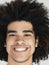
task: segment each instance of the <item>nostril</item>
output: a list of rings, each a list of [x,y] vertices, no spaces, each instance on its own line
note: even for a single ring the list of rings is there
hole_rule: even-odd
[[[16,45],[23,45],[25,43],[22,41],[18,41],[17,40]]]

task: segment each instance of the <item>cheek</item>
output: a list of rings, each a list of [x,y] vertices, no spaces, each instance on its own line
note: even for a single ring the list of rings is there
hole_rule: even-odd
[[[35,50],[35,43],[36,45],[35,40],[31,39],[33,40],[29,40],[28,42],[31,48],[30,52],[31,50],[31,54],[33,54]]]
[[[12,45],[14,44],[14,40],[8,39],[6,41],[6,48],[7,52],[10,52],[11,46]]]
[[[6,43],[8,45],[12,45],[14,42],[15,40],[16,39],[12,37],[8,38],[7,36]]]
[[[35,50],[35,44],[32,44],[31,49],[31,53],[33,54]]]
[[[14,42],[11,40],[7,41],[6,42],[7,47],[11,47],[9,46],[13,45]]]

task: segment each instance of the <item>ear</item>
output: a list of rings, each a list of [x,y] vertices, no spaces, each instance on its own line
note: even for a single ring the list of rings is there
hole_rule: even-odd
[[[37,36],[36,41],[36,47],[38,47],[39,38]]]
[[[6,47],[6,44],[3,46]]]

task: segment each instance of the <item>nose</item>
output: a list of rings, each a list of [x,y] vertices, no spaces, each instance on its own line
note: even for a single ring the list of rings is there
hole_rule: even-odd
[[[23,45],[24,44],[23,41],[17,41],[18,46],[19,45]]]
[[[15,42],[16,42],[17,45],[23,45],[24,44],[24,40],[22,36],[18,36]]]

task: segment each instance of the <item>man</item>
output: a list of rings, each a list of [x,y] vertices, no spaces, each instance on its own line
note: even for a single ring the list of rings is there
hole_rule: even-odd
[[[20,0],[14,2],[11,2],[9,5],[7,2],[7,6],[1,6],[0,9],[0,34],[1,32],[0,39],[0,59],[3,60],[7,61],[9,63],[6,65],[32,65],[33,62],[38,62],[42,59],[46,59],[48,57],[49,51],[48,53],[49,49],[48,51],[49,45],[49,30],[48,26],[49,22],[47,21],[49,21],[47,16],[47,12],[43,6],[43,5],[35,1],[34,2],[26,1],[24,2]]]

